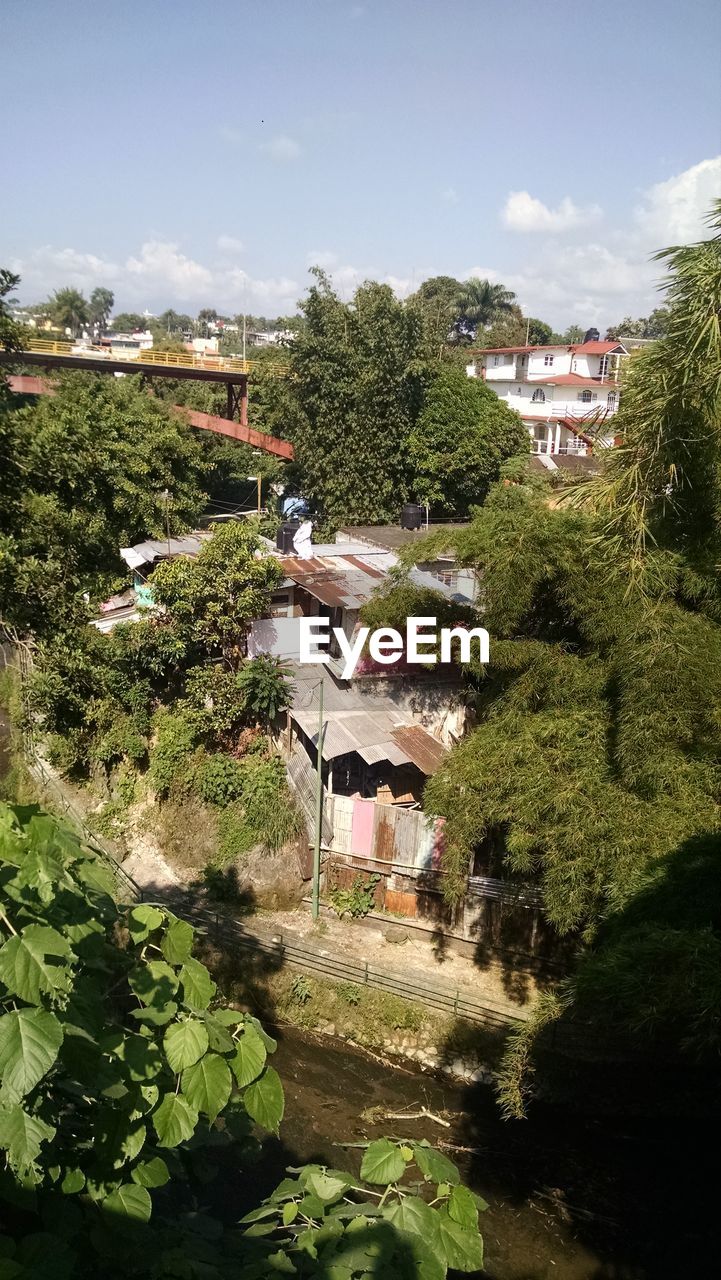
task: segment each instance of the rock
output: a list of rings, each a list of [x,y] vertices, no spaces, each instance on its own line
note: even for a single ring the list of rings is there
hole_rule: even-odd
[[[390,925],[384,932],[383,936],[386,942],[397,944],[401,944],[407,942],[410,937],[409,932],[401,926],[395,925]]]
[[[450,1068],[451,1073],[460,1077],[464,1077],[466,1073],[465,1063],[460,1059],[456,1059],[451,1063]]]

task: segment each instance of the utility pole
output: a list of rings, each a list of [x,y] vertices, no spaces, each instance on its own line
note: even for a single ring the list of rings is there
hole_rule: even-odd
[[[527,320],[526,338],[525,345],[528,346],[529,344],[530,320],[530,317],[528,317]]]
[[[322,770],[322,750],[324,731],[323,705],[324,697],[324,682],[321,678],[319,686],[319,721],[317,751],[316,806],[316,813],[312,889],[312,919],[317,921],[319,914],[320,869],[321,865],[320,850],[323,807]]]
[[[243,315],[242,336],[242,356],[244,363],[246,359],[246,315],[244,311]]]

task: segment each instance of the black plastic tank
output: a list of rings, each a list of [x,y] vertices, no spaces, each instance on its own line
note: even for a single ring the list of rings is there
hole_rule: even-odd
[[[408,503],[403,506],[401,513],[400,523],[401,528],[412,530],[417,530],[421,528],[422,522],[422,507],[418,504],[412,503]]]
[[[292,521],[283,521],[279,527],[276,539],[276,547],[282,554],[287,555],[292,554],[294,550],[293,544],[293,540],[301,524],[301,520],[294,520]]]

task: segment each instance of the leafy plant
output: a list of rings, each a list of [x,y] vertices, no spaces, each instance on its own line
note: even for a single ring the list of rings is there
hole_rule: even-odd
[[[311,998],[312,992],[309,982],[303,975],[297,975],[292,981],[290,987],[290,993],[294,1002],[302,1006],[306,1004]]]
[[[240,1220],[244,1230],[240,1252],[248,1277],[286,1272],[311,1277],[370,1275],[382,1277],[404,1276],[443,1280],[449,1270],[469,1273],[483,1269],[483,1241],[478,1229],[478,1215],[488,1207],[485,1201],[463,1186],[454,1163],[425,1142],[378,1140],[365,1144],[359,1179],[382,1192],[374,1192],[376,1203],[359,1202],[358,1195],[367,1192],[346,1172],[314,1164],[288,1170],[289,1175],[263,1204]],[[432,1198],[431,1202],[410,1190],[419,1184]]]
[[[161,1244],[135,1230],[152,1217],[154,1192],[182,1171],[191,1138],[193,1150],[241,1138],[240,1150],[249,1149],[251,1121],[275,1132],[283,1115],[283,1088],[267,1058],[276,1046],[254,1017],[216,1006],[216,987],[207,969],[192,956],[194,929],[168,911],[145,904],[122,910],[113,901],[114,880],[108,867],[66,828],[35,808],[16,810],[0,806],[0,861],[2,872],[0,971],[2,1014],[0,1018],[0,1145],[6,1153],[6,1172],[0,1195],[37,1221],[36,1274],[50,1274],[59,1256],[66,1259],[58,1274],[116,1274],[111,1259],[123,1237],[123,1271],[131,1275],[166,1274]],[[189,1257],[198,1256],[191,1240]]]
[[[238,685],[244,694],[248,706],[255,714],[257,719],[269,724],[284,710],[289,706],[291,701],[292,687],[287,678],[287,669],[278,658],[270,656],[261,656],[247,662],[241,669],[238,676]]]
[[[359,873],[354,878],[350,887],[346,888],[337,887],[331,890],[328,896],[330,904],[335,912],[341,917],[347,914],[355,917],[367,915],[373,908],[375,904],[375,888],[381,878],[377,872],[366,876]]]

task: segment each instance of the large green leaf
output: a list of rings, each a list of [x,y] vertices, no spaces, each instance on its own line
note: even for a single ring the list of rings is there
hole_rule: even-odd
[[[168,1026],[163,1039],[163,1045],[168,1062],[172,1070],[177,1073],[199,1061],[208,1049],[208,1034],[203,1024],[196,1020],[189,1019]]]
[[[247,1026],[237,1045],[236,1053],[231,1063],[239,1087],[243,1087],[249,1084],[260,1075],[266,1061],[266,1049],[260,1037],[253,1027]]]
[[[232,1082],[229,1067],[225,1060],[216,1053],[207,1053],[199,1061],[183,1070],[181,1081],[183,1094],[197,1111],[208,1115],[211,1124],[229,1100]]]
[[[73,976],[67,962],[75,957],[67,940],[56,930],[48,926],[34,924],[26,927],[21,934],[10,938],[0,949],[0,979],[12,994],[31,1004],[40,1004],[41,993],[53,995],[70,990]]]
[[[129,986],[144,1005],[162,1009],[171,1001],[178,988],[178,978],[174,970],[164,961],[152,961],[134,968],[129,976]]]
[[[222,1022],[206,1010],[203,1015],[203,1019],[209,1038],[209,1047],[217,1052],[225,1054],[234,1051],[235,1043],[231,1035]]]
[[[32,1090],[53,1065],[57,1057],[63,1038],[62,1026],[53,1013],[38,1009],[22,1009],[7,1014],[0,1018],[0,1077],[2,1081],[1,1099],[15,1103]]]
[[[385,1137],[371,1142],[364,1155],[361,1165],[360,1175],[362,1179],[370,1183],[387,1185],[398,1180],[402,1177],[406,1167],[405,1161],[398,1147]]]
[[[56,1132],[55,1128],[23,1110],[19,1103],[7,1108],[0,1109],[0,1147],[7,1150],[10,1163],[14,1170],[21,1174],[31,1169],[33,1163],[38,1157],[42,1143],[53,1138]]]
[[[132,1183],[121,1186],[102,1201],[102,1210],[116,1218],[129,1218],[135,1221],[145,1222],[149,1221],[152,1210],[152,1202],[149,1193],[145,1187]]]
[[[460,1183],[460,1174],[456,1166],[444,1155],[425,1143],[417,1143],[412,1146],[415,1160],[427,1180],[454,1185]]]
[[[248,1086],[243,1095],[243,1102],[251,1118],[271,1132],[276,1132],[284,1113],[284,1098],[282,1085],[279,1076],[273,1067],[267,1067],[261,1077]]]
[[[166,961],[173,965],[181,964],[189,958],[191,952],[194,934],[192,926],[187,921],[176,919],[169,925],[161,942],[161,950]]]
[[[131,1171],[131,1177],[134,1182],[141,1186],[153,1188],[166,1185],[170,1177],[166,1162],[161,1158],[156,1156],[150,1160],[139,1164]]]
[[[483,1266],[483,1240],[477,1230],[470,1230],[453,1220],[444,1208],[437,1212],[439,1238],[448,1267],[464,1272],[480,1271]]]
[[[126,1066],[131,1081],[140,1082],[154,1079],[163,1067],[163,1060],[159,1049],[155,1042],[146,1036],[133,1034],[126,1034],[115,1051],[118,1057]]]
[[[148,904],[141,903],[130,912],[128,918],[128,928],[135,943],[143,941],[164,922],[164,913],[159,909]]]
[[[210,976],[206,967],[191,956],[184,964],[180,972],[180,980],[182,984],[184,1002],[193,1009],[202,1010],[206,1008],[215,992],[216,985]]]
[[[152,1116],[153,1123],[158,1137],[158,1145],[162,1147],[175,1147],[192,1136],[198,1121],[198,1114],[182,1096],[168,1093]]]
[[[453,1186],[447,1207],[450,1217],[462,1226],[474,1231],[478,1229],[478,1220],[479,1204],[477,1199],[471,1191],[462,1185]],[[480,1203],[485,1204],[482,1200]]]

